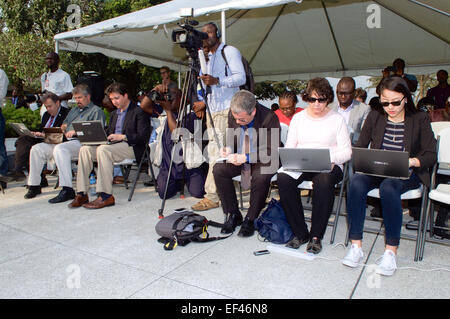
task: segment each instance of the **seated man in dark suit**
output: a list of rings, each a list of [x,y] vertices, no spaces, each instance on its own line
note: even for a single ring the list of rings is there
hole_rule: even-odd
[[[17,181],[24,180],[26,177],[22,169],[29,171],[29,156],[32,146],[43,141],[44,133],[42,133],[44,128],[56,127],[60,127],[65,119],[70,110],[61,106],[57,95],[53,93],[49,92],[42,96],[41,100],[47,110],[43,115],[40,128],[38,132],[32,132],[35,138],[25,135],[18,138],[15,144],[16,149],[15,158],[15,165],[11,175],[12,179]],[[41,186],[46,186],[49,184],[43,175],[41,182]]]
[[[226,147],[222,149],[221,156],[227,158],[227,162],[216,162],[213,172],[218,194],[222,204],[223,212],[228,216],[221,233],[232,233],[236,227],[242,223],[238,236],[247,237],[254,235],[254,221],[259,215],[265,205],[265,201],[269,191],[271,178],[276,172],[279,166],[278,159],[278,148],[281,144],[279,135],[280,125],[278,118],[273,111],[257,103],[254,94],[248,91],[242,90],[234,95],[231,101],[226,136]],[[240,211],[232,178],[238,175],[242,176],[241,183],[244,189],[247,184],[250,188],[250,206],[244,221]],[[251,183],[248,182],[251,176]]]
[[[129,99],[126,87],[123,83],[114,82],[105,90],[117,110],[112,112],[110,122],[106,131],[107,139],[115,144],[108,144],[97,146],[92,146],[86,145],[82,146],[79,152],[77,182],[77,195],[69,207],[74,208],[82,206],[89,209],[97,209],[114,205],[115,200],[112,194],[113,176],[113,163],[134,158],[138,161],[140,161],[147,145],[150,133],[150,126],[148,116],[142,109]],[[90,202],[87,193],[90,185],[89,180],[89,176],[94,166],[94,161],[98,161],[97,183],[96,187],[98,198]]]

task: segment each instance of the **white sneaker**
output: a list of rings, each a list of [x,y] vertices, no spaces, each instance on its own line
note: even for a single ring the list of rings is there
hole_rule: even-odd
[[[352,245],[345,257],[342,259],[342,263],[347,266],[354,268],[358,267],[360,264],[364,256],[362,249],[362,248],[355,244],[352,244]]]
[[[384,255],[377,259],[376,263],[378,266],[376,270],[376,273],[381,275],[388,276],[392,276],[395,272],[397,268],[396,261],[396,256],[394,252],[390,250],[385,250]]]

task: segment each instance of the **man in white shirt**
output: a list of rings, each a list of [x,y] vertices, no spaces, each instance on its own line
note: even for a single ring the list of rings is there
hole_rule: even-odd
[[[6,188],[6,183],[7,181],[6,177],[8,169],[8,161],[5,144],[5,120],[2,114],[1,109],[3,105],[7,92],[9,81],[7,76],[5,72],[0,68],[0,180],[1,188]]]
[[[59,68],[60,59],[58,54],[54,52],[51,52],[46,55],[45,60],[49,71],[41,75],[41,84],[42,92],[48,91],[53,93],[57,95],[60,101],[62,107],[68,108],[68,103],[66,102],[72,98],[72,94],[73,86],[69,74]],[[41,108],[41,117],[45,111],[44,105],[42,110]]]
[[[370,111],[370,107],[367,105],[354,99],[355,97],[355,87],[356,87],[354,79],[350,77],[342,77],[338,83],[336,91],[337,100],[329,105],[331,109],[336,111],[343,116],[351,134],[353,132],[353,138],[352,142],[356,142],[358,140],[362,127],[367,116]]]
[[[207,96],[208,105],[211,112],[213,124],[219,140],[222,144],[228,124],[228,115],[231,101],[234,94],[240,90],[240,86],[244,85],[246,81],[246,76],[241,54],[237,48],[227,45],[225,49],[224,44],[220,42],[220,33],[218,27],[213,23],[209,23],[203,26],[202,31],[208,34],[208,39],[204,40],[203,45],[208,47],[208,51],[207,74],[199,76],[205,86],[209,86],[212,90]],[[208,148],[209,169],[205,185],[205,195],[203,199],[192,207],[193,210],[202,211],[218,207],[219,201],[213,174],[213,169],[215,162],[220,156],[219,151],[222,145],[217,145],[212,129],[212,124],[208,115],[207,118],[207,126],[209,139]],[[205,108],[205,102],[201,101],[194,103],[194,111],[197,112]]]

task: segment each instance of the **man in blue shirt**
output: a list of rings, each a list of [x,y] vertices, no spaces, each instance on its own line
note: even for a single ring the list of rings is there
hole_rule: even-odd
[[[242,57],[238,49],[232,46],[225,46],[220,40],[220,33],[217,26],[213,23],[209,23],[203,26],[202,31],[208,34],[208,39],[204,40],[203,44],[207,49],[208,54],[207,69],[207,74],[201,75],[200,78],[203,82],[205,88],[208,87],[212,90],[207,96],[208,105],[210,110],[213,123],[211,123],[211,119],[207,116],[207,126],[209,141],[207,149],[209,162],[209,169],[205,184],[205,195],[203,199],[192,207],[193,210],[200,211],[208,210],[219,206],[219,199],[217,192],[213,174],[213,169],[216,161],[220,156],[219,151],[222,145],[218,145],[213,132],[212,133],[213,124],[220,143],[223,143],[223,139],[228,122],[228,114],[231,100],[234,94],[239,91],[239,87],[245,84],[246,80],[245,70],[242,61]],[[205,103],[195,103],[194,111],[197,112],[205,109]],[[227,61],[223,60],[225,55]]]

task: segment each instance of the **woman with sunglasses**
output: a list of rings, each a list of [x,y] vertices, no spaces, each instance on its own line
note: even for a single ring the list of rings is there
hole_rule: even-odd
[[[378,177],[360,174],[356,174],[351,178],[347,198],[347,204],[349,231],[349,235],[352,245],[342,262],[349,267],[357,267],[363,259],[362,242],[364,222],[366,213],[366,206],[367,194],[371,189],[379,188],[380,198],[385,228],[385,252],[377,261],[377,274],[389,276],[393,275],[396,269],[396,256],[399,243],[402,224],[402,216],[401,194],[409,190],[418,188],[421,182],[429,187],[430,183],[430,175],[429,170],[436,161],[436,141],[433,134],[428,116],[425,112],[418,112],[415,106],[406,82],[400,77],[393,76],[384,78],[379,85],[380,103],[385,113],[371,111],[366,120],[356,147],[368,147],[376,149],[407,151],[409,155],[410,179],[404,180]]]
[[[343,164],[351,158],[351,143],[346,123],[342,116],[328,107],[334,98],[333,89],[325,78],[316,78],[309,81],[302,99],[308,103],[308,107],[302,112],[295,114],[291,122],[285,147],[290,148],[329,148],[332,165],[331,171],[326,173],[305,173],[286,171],[281,167],[277,177],[281,204],[285,212],[288,221],[295,236],[286,246],[295,249],[308,242],[306,250],[311,253],[318,254],[322,249],[321,241],[324,235],[333,206],[335,185],[343,179]],[[298,187],[304,181],[313,181],[311,230],[309,232],[305,221],[303,209]]]

